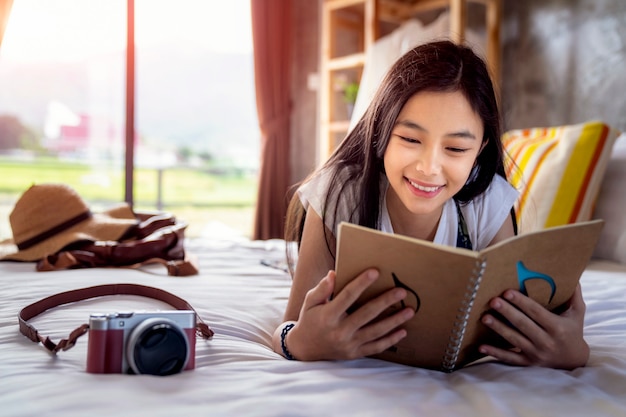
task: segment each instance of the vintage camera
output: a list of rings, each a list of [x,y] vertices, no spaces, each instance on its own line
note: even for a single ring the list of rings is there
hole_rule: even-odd
[[[195,368],[195,332],[196,316],[193,310],[177,310],[175,311],[138,312],[103,314],[91,314],[89,322],[89,334],[87,360],[87,373],[125,373],[163,375],[168,375]]]

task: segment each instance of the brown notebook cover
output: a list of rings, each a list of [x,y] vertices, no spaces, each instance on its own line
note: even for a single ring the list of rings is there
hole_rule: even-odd
[[[403,303],[416,309],[416,315],[405,325],[408,335],[396,345],[375,357],[389,361],[450,372],[482,357],[477,348],[482,343],[506,345],[502,339],[480,322],[481,316],[489,310],[488,303],[492,298],[511,288],[520,290],[554,312],[572,296],[581,275],[590,260],[604,223],[601,219],[545,229],[513,237],[480,251],[474,251],[441,245],[400,235],[386,233],[348,223],[341,223],[339,227],[335,295],[352,279],[367,268],[374,267],[380,271],[380,277],[358,300],[355,307],[394,286],[403,286],[409,293]],[[403,306],[399,302],[387,315]]]

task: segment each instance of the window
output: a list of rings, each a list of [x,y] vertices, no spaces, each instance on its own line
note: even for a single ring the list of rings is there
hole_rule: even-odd
[[[176,0],[135,0],[135,102],[134,201],[136,210],[166,210],[189,222],[188,236],[233,234],[247,236],[251,234],[257,181],[259,137],[255,106],[253,65],[249,1]],[[10,237],[8,215],[18,196],[34,182],[63,182],[69,184],[96,210],[124,200],[124,176],[126,0],[15,0],[0,51],[0,217],[0,238]]]

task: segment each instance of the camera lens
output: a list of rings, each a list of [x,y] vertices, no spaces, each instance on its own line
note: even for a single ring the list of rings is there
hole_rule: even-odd
[[[151,318],[143,321],[136,326],[129,335],[126,350],[126,356],[131,369],[135,374],[170,375],[182,371],[186,366],[189,356],[189,344],[185,332],[174,322],[165,318]]]

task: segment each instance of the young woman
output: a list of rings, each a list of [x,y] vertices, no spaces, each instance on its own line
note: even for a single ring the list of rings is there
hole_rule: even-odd
[[[394,288],[374,299],[349,315],[345,312],[358,297],[378,276],[377,270],[368,270],[357,277],[332,299],[337,226],[342,220],[392,233],[397,233],[442,244],[479,250],[516,234],[516,224],[512,207],[519,194],[505,179],[499,113],[493,88],[485,64],[471,49],[444,40],[418,46],[401,57],[388,72],[365,114],[325,164],[300,185],[291,202],[287,220],[286,240],[298,242],[298,258],[283,324],[276,329],[273,339],[274,350],[290,359],[306,360],[347,359],[377,354],[394,345],[407,334],[401,325],[412,317],[413,309],[406,308],[383,320],[372,322],[380,313],[406,296],[403,288]],[[579,287],[562,315],[553,314],[518,291],[510,290],[492,300],[491,305],[512,327],[493,315],[484,315],[483,322],[515,347],[509,350],[483,344],[479,351],[506,363],[517,365],[536,365],[570,369],[585,365],[590,351],[583,337],[584,301]]]

